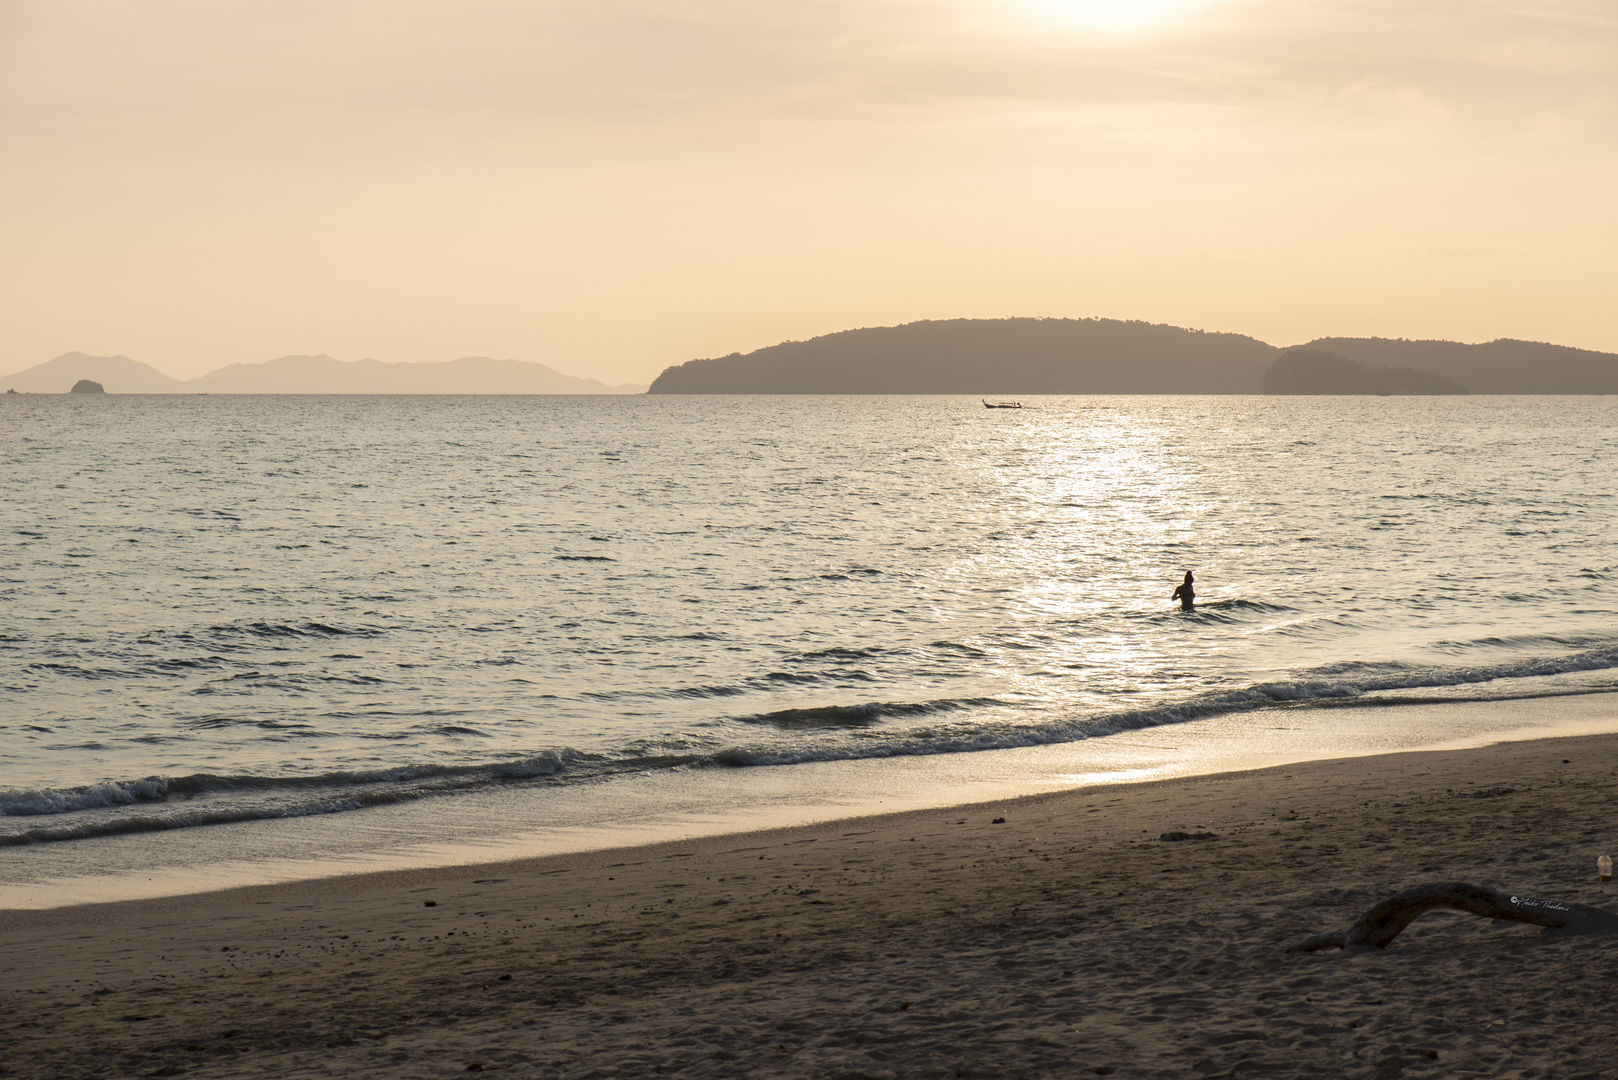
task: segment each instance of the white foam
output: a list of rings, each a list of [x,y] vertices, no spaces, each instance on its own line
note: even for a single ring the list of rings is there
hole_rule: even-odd
[[[50,788],[0,791],[0,816],[48,815],[80,810],[125,805],[141,800],[154,800],[164,798],[169,791],[167,781],[159,776],[140,780],[117,782],[108,781],[80,787],[61,789]]]

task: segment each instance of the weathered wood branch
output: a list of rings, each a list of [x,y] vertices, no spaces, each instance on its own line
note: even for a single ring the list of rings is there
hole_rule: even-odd
[[[1554,900],[1539,899],[1517,894],[1504,894],[1491,889],[1458,882],[1444,882],[1414,886],[1376,904],[1345,930],[1312,936],[1290,947],[1289,952],[1312,952],[1328,948],[1345,949],[1384,948],[1421,914],[1436,908],[1456,909],[1486,918],[1533,924],[1559,934],[1618,934],[1618,914],[1600,908]]]

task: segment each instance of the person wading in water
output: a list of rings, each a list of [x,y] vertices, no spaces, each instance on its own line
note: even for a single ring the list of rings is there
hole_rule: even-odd
[[[1179,600],[1182,610],[1193,610],[1195,595],[1193,584],[1193,573],[1188,570],[1185,574],[1183,583],[1176,587],[1171,598]]]

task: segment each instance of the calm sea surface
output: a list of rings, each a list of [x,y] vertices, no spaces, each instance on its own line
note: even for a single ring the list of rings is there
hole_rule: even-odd
[[[1289,701],[1331,703],[1397,687],[1460,698],[1521,680],[1527,694],[1618,686],[1618,407],[1611,398],[1050,398],[1017,412],[950,397],[517,397],[23,396],[0,397],[0,846],[351,810],[506,786],[557,787],[667,771],[948,753],[1089,739]],[[1198,575],[1199,610],[1182,614],[1168,598],[1186,568]]]

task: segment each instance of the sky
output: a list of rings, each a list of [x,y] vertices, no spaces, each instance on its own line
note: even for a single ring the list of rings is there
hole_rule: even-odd
[[[1331,335],[1489,340],[1507,336],[1618,352],[1618,4],[1604,0],[288,0],[0,0],[0,371],[17,371],[67,351],[127,355],[179,378],[292,353],[421,362],[479,355],[524,359],[611,383],[647,382],[668,365],[856,327],[961,317],[1110,317],[1245,333],[1280,346]]]

